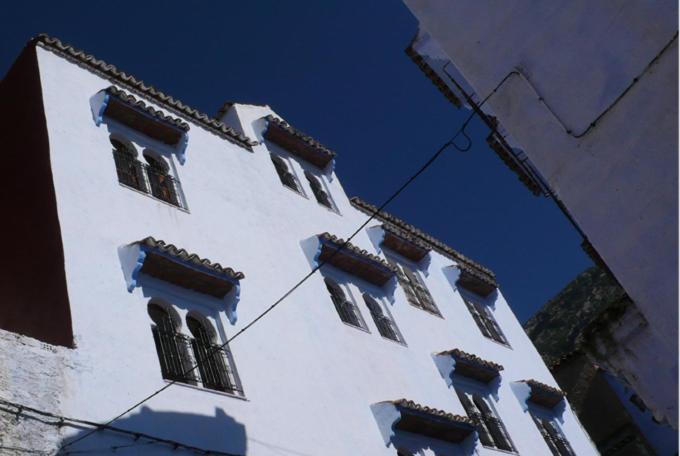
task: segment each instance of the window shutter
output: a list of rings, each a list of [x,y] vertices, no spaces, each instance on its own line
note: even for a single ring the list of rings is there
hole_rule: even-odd
[[[545,442],[549,448],[553,456],[560,456],[559,450],[545,426],[543,421],[537,417],[532,413],[530,413],[532,418]]]
[[[495,443],[495,447],[512,452],[514,449],[510,439],[500,419],[489,406],[481,396],[477,395],[473,395],[473,400],[482,414],[482,419],[486,424]]]
[[[335,307],[342,321],[357,327],[366,327],[360,320],[355,308],[354,304],[347,299],[344,292],[336,282],[326,277],[324,281],[330,294]]]
[[[495,446],[480,412],[467,395],[466,393],[456,388],[456,393],[464,408],[469,418],[473,421],[476,426],[481,443],[485,446]]]
[[[507,340],[504,335],[494,316],[489,308],[484,305],[481,310],[485,316],[486,322],[487,320],[487,325],[493,334],[495,340],[502,343],[507,345]]]

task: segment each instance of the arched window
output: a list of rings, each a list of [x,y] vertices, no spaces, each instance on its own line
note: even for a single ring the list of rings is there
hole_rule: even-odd
[[[270,158],[283,185],[299,193],[300,193],[300,189],[298,185],[297,181],[295,177],[290,171],[288,165],[283,158],[273,154],[270,154]]]
[[[308,181],[318,203],[330,209],[333,209],[333,207],[329,196],[324,189],[321,182],[318,178],[308,171],[305,171],[305,175]]]
[[[109,138],[113,148],[113,155],[119,182],[123,184],[147,193],[146,185],[142,171],[142,165],[137,158],[137,153],[133,145],[113,136]]]
[[[195,384],[196,380],[191,369],[193,364],[188,351],[188,339],[177,332],[177,327],[169,311],[159,304],[151,302],[148,306],[148,313],[154,324],[152,331],[161,368],[163,378],[176,381]]]
[[[358,311],[352,302],[347,299],[343,290],[336,282],[329,278],[324,278],[324,281],[337,311],[342,321],[351,325],[362,328],[363,327],[357,314]]]
[[[364,293],[363,298],[380,333],[384,337],[399,342],[401,342],[394,323],[389,317],[385,315],[381,306],[375,299],[366,293]]]
[[[193,336],[191,343],[194,355],[200,375],[203,387],[211,389],[233,393],[237,391],[235,384],[231,377],[229,366],[231,363],[231,357],[226,348],[224,348],[219,344],[215,343],[214,329],[208,321],[201,317],[189,315],[186,320],[189,330]]]
[[[150,153],[147,150],[143,155],[148,165],[146,169],[152,195],[175,206],[179,206],[175,181],[169,172],[169,167],[163,158]]]

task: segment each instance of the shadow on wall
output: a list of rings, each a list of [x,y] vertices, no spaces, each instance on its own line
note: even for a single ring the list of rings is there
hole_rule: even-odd
[[[180,454],[246,455],[247,450],[247,440],[245,426],[226,414],[222,409],[216,408],[214,416],[209,416],[175,412],[158,412],[144,406],[140,412],[115,422],[111,425],[119,430],[103,429],[63,450],[58,454],[110,454],[115,451],[125,454]],[[83,428],[61,441],[62,446],[81,437],[90,432],[93,428]],[[166,443],[152,440],[139,434],[144,434],[169,441]],[[187,446],[174,446],[173,441]]]

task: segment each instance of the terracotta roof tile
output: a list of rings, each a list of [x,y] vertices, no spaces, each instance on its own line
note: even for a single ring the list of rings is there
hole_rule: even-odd
[[[285,148],[290,152],[298,156],[322,169],[328,165],[337,154],[320,143],[320,142],[298,130],[286,122],[269,114],[266,118],[268,122],[268,127],[265,133],[265,137]]]
[[[106,92],[118,98],[128,104],[163,122],[167,123],[185,132],[190,129],[189,124],[178,118],[164,114],[162,111],[155,109],[132,95],[125,92],[114,86],[111,86],[105,90]]]
[[[444,243],[417,228],[390,214],[383,210],[376,214],[375,218],[385,223],[393,226],[421,241],[431,249],[436,251],[452,260],[457,262],[459,266],[463,265],[481,277],[487,282],[498,288],[494,273],[492,271],[468,258]],[[350,200],[353,206],[365,213],[371,215],[377,211],[377,207],[357,197],[352,197]]]
[[[42,34],[30,41],[35,45],[40,46],[84,67],[98,75],[122,86],[176,114],[187,118],[209,131],[249,150],[257,143],[219,121],[193,108],[134,77],[118,69],[117,67],[64,43],[56,38]]]
[[[218,263],[214,263],[207,259],[201,257],[196,254],[187,252],[185,249],[176,247],[174,244],[167,244],[161,240],[157,240],[150,236],[136,242],[139,244],[159,251],[170,256],[178,259],[207,269],[220,274],[225,274],[236,280],[244,279],[245,275],[241,272],[235,271],[229,267],[223,267]]]
[[[391,402],[395,404],[395,405],[418,412],[443,418],[457,424],[461,423],[473,426],[474,425],[471,419],[465,416],[456,415],[434,408],[418,404],[413,401],[402,398]]]
[[[465,362],[479,365],[499,372],[505,369],[503,366],[494,362],[485,360],[481,358],[476,355],[465,352],[459,349],[453,349],[439,353],[439,355],[449,355],[454,357],[454,359]]]

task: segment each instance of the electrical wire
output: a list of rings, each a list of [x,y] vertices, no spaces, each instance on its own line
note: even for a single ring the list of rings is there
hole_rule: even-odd
[[[338,254],[345,249],[353,238],[358,234],[379,214],[426,170],[436,161],[447,148],[452,147],[461,152],[466,152],[472,148],[472,141],[465,130],[478,111],[474,109],[451,138],[439,147],[435,153],[430,156],[428,160],[379,206],[369,216],[342,244],[325,259],[321,261],[278,299],[266,309],[242,328],[224,343],[215,347],[205,358],[209,359],[246,331],[280,304],[298,288]],[[172,380],[162,387],[132,405],[102,425],[107,426],[169,388],[178,381]],[[64,449],[87,438],[100,429],[94,429],[89,432],[61,446],[57,454],[61,453]],[[482,100],[478,107],[482,106],[496,91],[505,79],[499,85]],[[456,140],[462,135],[467,142],[463,146],[456,144]],[[199,368],[196,362],[192,367],[183,372],[183,376]]]

